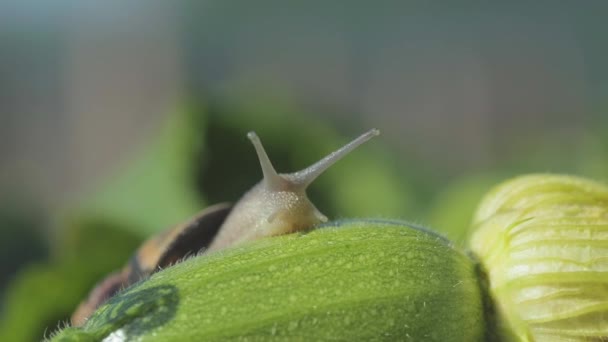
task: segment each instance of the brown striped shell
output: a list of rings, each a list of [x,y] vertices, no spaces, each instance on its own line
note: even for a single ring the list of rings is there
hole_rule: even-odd
[[[208,246],[226,218],[232,207],[230,204],[218,204],[205,209],[186,222],[166,230],[143,243],[122,270],[109,275],[96,285],[85,300],[81,302],[71,317],[72,326],[81,326],[94,310],[119,291],[133,284],[138,281],[146,278],[157,271],[176,263],[190,254],[194,254]]]

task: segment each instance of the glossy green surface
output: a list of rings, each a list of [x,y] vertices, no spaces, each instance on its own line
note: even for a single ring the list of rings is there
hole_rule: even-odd
[[[373,220],[358,220],[331,223],[308,234],[283,236],[257,241],[246,246],[206,256],[196,257],[158,273],[115,297],[96,312],[82,329],[68,328],[56,335],[52,341],[75,341],[98,340],[111,336],[117,340],[167,341],[251,340],[320,340],[325,339],[361,340],[464,341],[483,340],[485,328],[482,300],[473,262],[464,254],[454,249],[446,239],[432,232],[400,222]]]

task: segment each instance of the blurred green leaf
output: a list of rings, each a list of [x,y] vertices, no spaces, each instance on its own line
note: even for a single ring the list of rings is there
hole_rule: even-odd
[[[431,205],[429,210],[428,219],[431,226],[447,235],[453,241],[457,242],[460,246],[464,246],[472,227],[471,227],[473,215],[482,198],[494,185],[498,183],[501,179],[498,175],[490,174],[472,176],[459,179],[443,189],[437,196],[435,200]]]
[[[20,200],[14,199],[20,195],[16,193],[12,196],[11,201],[5,200],[0,201],[0,295],[9,281],[21,267],[35,261],[43,260],[48,257],[49,247],[43,233],[44,223],[43,213],[34,202],[21,199]],[[0,311],[2,310],[3,302],[0,298]]]
[[[19,272],[5,293],[6,304],[0,324],[0,341],[40,341],[45,331],[52,331],[62,322],[67,322],[79,302],[85,298],[94,285],[108,273],[123,265],[140,242],[140,238],[122,228],[106,224],[101,220],[92,218],[87,220],[73,221],[65,231],[65,240],[59,247],[59,251],[51,261],[28,266]]]
[[[196,193],[194,177],[194,164],[197,146],[203,137],[201,113],[194,113],[187,108],[183,108],[170,116],[160,135],[152,140],[131,163],[126,164],[123,170],[118,172],[115,179],[110,180],[88,199],[84,200],[84,205],[77,212],[83,216],[90,215],[116,221],[128,229],[143,236],[148,236],[158,231],[178,223],[201,209],[203,205],[200,195]]]

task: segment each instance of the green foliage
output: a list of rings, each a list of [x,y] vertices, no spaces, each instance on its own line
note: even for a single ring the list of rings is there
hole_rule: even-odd
[[[91,288],[108,273],[122,267],[142,240],[155,232],[179,222],[201,208],[202,204],[195,190],[194,171],[193,163],[202,123],[200,115],[182,110],[171,116],[159,138],[143,150],[141,155],[126,167],[124,172],[104,186],[97,193],[74,208],[57,222],[60,228],[52,246],[52,259],[47,262],[30,266],[18,274],[5,294],[6,302],[0,327],[1,341],[30,341],[39,340],[45,330],[54,328],[59,321],[67,321],[79,302],[84,299]],[[30,295],[33,290],[36,294]]]
[[[8,195],[12,197],[12,204],[5,200],[0,201],[0,294],[12,278],[22,266],[34,261],[41,260],[48,257],[48,246],[41,231],[41,227],[43,220],[43,216],[40,210],[36,208],[32,201],[20,200],[15,200],[16,194],[10,191]],[[0,313],[2,310],[2,299],[0,299]]]
[[[447,235],[451,240],[456,242],[465,247],[465,243],[472,230],[472,223],[473,215],[485,193],[495,184],[501,179],[496,175],[478,175],[472,177],[462,178],[445,187],[437,196],[435,200],[431,205],[428,217],[431,227],[441,227],[441,231]]]
[[[32,265],[22,270],[7,292],[6,303],[7,314],[0,325],[0,341],[37,341],[46,333],[52,330],[63,322],[67,322],[75,305],[88,290],[87,286],[81,281],[70,282],[75,274],[87,274],[87,265],[79,263],[56,265],[52,266],[41,264]]]
[[[75,341],[98,340],[111,335],[148,341],[222,340],[236,338],[243,340],[324,340],[331,339],[354,340],[392,340],[411,339],[417,341],[477,341],[482,339],[485,327],[480,291],[474,264],[466,255],[453,248],[447,240],[429,231],[401,222],[374,220],[358,220],[331,223],[308,234],[295,234],[261,240],[239,248],[191,259],[155,274],[150,279],[122,292],[96,311],[82,329],[67,328],[54,337],[52,341]]]
[[[50,332],[63,322],[67,322],[71,314],[79,302],[84,299],[89,291],[104,275],[122,265],[140,242],[139,238],[116,226],[104,224],[100,219],[85,221],[74,221],[65,232],[66,239],[59,247],[56,256],[49,262],[30,265],[19,272],[5,293],[5,308],[0,326],[0,341],[39,341],[46,331]]]
[[[159,136],[143,149],[139,155],[111,180],[88,199],[76,211],[82,216],[90,215],[115,221],[133,232],[145,237],[173,225],[190,216],[204,206],[201,197],[195,192],[194,163],[198,143],[204,138],[201,113],[193,113],[187,109],[181,109],[171,116]]]

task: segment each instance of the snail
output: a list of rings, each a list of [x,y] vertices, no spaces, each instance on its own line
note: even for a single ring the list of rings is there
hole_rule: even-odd
[[[87,298],[77,308],[71,318],[72,326],[82,326],[94,310],[121,290],[141,280],[162,269],[179,262],[190,254],[213,252],[261,238],[308,230],[320,223],[327,221],[327,217],[321,213],[307,197],[306,189],[313,181],[332,165],[353,150],[379,133],[378,129],[372,129],[310,166],[297,172],[282,174],[276,172],[258,136],[253,131],[247,134],[255,149],[262,169],[263,179],[241,197],[234,206],[226,203],[216,204],[205,209],[186,222],[169,229],[146,241],[141,246],[123,269],[108,276],[95,286]]]

